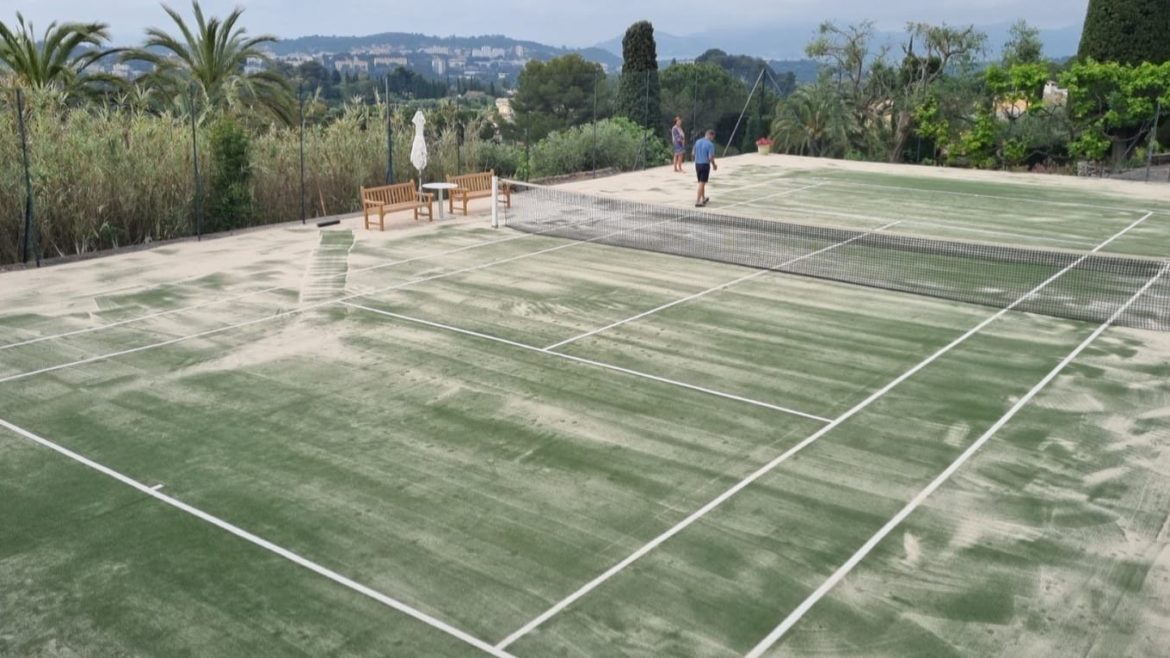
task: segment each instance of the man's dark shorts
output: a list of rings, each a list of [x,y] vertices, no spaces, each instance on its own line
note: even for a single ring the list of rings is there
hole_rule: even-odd
[[[697,176],[698,182],[705,183],[709,181],[710,171],[710,163],[705,163],[703,164],[696,164],[695,169]]]

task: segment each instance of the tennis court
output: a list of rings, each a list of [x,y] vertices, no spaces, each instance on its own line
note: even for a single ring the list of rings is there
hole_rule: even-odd
[[[706,209],[691,208],[692,182],[665,169],[550,188],[517,184],[495,230],[484,201],[473,218],[381,233],[363,231],[358,218],[330,228],[284,227],[0,276],[0,654],[15,655],[884,655],[1153,655],[1170,640],[1170,205],[1157,189],[992,176],[963,179],[771,157],[746,156],[724,161]]]

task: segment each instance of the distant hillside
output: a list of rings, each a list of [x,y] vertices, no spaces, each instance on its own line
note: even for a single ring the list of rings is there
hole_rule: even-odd
[[[519,46],[524,48],[526,56],[543,60],[571,53],[577,53],[586,59],[607,65],[612,70],[620,69],[621,57],[601,48],[565,48],[529,41],[518,40],[500,35],[460,36],[441,37],[421,34],[389,32],[364,36],[327,36],[315,35],[282,40],[269,46],[270,50],[278,56],[296,53],[319,53],[336,54],[388,45],[411,50],[433,46],[444,46],[454,48],[467,48],[490,47],[509,50]]]
[[[758,26],[742,30],[710,30],[682,36],[655,31],[659,59],[690,60],[712,48],[774,60],[799,60],[804,58],[804,46],[816,36],[819,23]],[[1045,45],[1044,52],[1046,56],[1058,59],[1075,54],[1080,39],[1081,25],[1079,21],[1074,25],[1062,28],[1041,30],[1040,35]],[[1007,38],[1011,22],[975,26],[988,35],[988,58],[997,58]],[[903,43],[906,34],[900,31],[883,31],[875,34],[875,45],[894,45]],[[621,58],[621,35],[598,44],[597,48],[604,49]],[[842,25],[849,23],[841,20]]]
[[[774,71],[778,74],[782,74],[788,72],[792,72],[795,76],[797,83],[808,83],[815,82],[818,76],[820,64],[813,60],[801,59],[799,60],[770,60],[769,64]]]

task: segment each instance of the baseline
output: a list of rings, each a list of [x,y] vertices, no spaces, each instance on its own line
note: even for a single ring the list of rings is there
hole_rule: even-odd
[[[396,599],[355,581],[213,515],[165,494],[124,474],[0,418],[1,427],[133,488],[146,495],[212,525],[343,586],[437,629],[493,656],[507,657],[511,655],[449,624]]]
[[[1049,372],[1046,376],[1024,395],[996,422],[867,541],[843,564],[746,655],[749,658],[757,658],[779,641],[812,607],[832,589],[919,506],[943,484],[991,438],[1109,327],[1139,298],[1170,269],[1170,264],[1167,264]]]

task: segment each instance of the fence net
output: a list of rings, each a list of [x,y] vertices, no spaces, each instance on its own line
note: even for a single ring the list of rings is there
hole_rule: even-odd
[[[1170,277],[1164,276],[1170,261],[1102,254],[1021,248],[995,244],[952,241],[879,231],[869,232],[679,208],[602,197],[515,181],[503,181],[511,190],[511,206],[499,209],[503,225],[515,230],[568,239],[714,261],[963,302],[1097,323],[1106,321],[1151,279],[1157,281],[1114,322],[1120,326],[1170,331]]]

